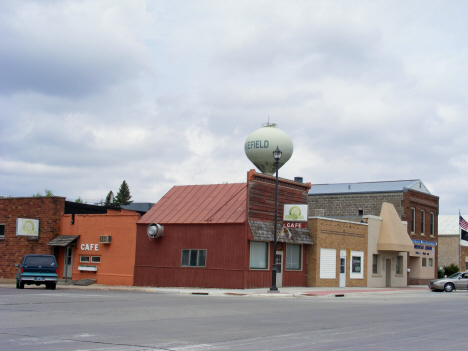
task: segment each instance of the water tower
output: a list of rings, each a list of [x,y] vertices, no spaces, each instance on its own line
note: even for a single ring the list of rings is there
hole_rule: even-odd
[[[292,155],[293,151],[293,144],[289,136],[283,131],[277,128],[276,124],[271,123],[267,123],[249,135],[246,140],[245,145],[245,151],[246,155],[249,159],[263,174],[272,175],[276,172],[276,163],[272,152],[278,147],[282,153],[282,155],[278,165],[278,169],[288,161]]]

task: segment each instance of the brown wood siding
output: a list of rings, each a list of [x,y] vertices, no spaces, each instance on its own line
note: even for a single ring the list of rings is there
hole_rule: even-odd
[[[245,247],[248,241],[246,237],[247,223],[241,224],[171,225],[165,225],[164,232],[164,237],[150,240],[146,233],[146,225],[138,225],[137,232],[137,241],[134,284],[140,286],[163,286],[168,287],[173,286],[227,288],[244,288],[244,282],[243,278]],[[181,257],[183,249],[200,249],[207,250],[206,261],[206,267],[181,267]]]
[[[254,172],[249,172],[248,183],[248,220],[270,221],[274,221],[275,205],[275,177],[258,174]],[[283,216],[283,204],[308,204],[308,191],[310,187],[310,183],[305,184],[279,179],[278,184],[278,220],[281,220]]]

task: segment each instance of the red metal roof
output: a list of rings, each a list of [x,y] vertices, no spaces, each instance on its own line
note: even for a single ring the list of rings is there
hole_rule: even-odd
[[[137,222],[147,224],[151,223],[166,224],[195,224],[218,223],[244,223],[247,219],[246,211],[247,201],[247,183],[236,183],[234,184],[200,185],[182,186],[175,186]]]

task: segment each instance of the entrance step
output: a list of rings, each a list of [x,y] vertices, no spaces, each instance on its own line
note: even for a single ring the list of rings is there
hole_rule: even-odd
[[[80,279],[82,280],[75,281],[73,284],[73,285],[86,286],[90,285],[96,282],[96,279]]]

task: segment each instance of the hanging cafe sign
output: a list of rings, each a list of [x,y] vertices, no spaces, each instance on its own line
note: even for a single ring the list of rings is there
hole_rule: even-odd
[[[308,222],[307,224],[308,218],[308,205],[302,204],[285,204],[283,214],[283,227],[290,228],[307,228]]]

